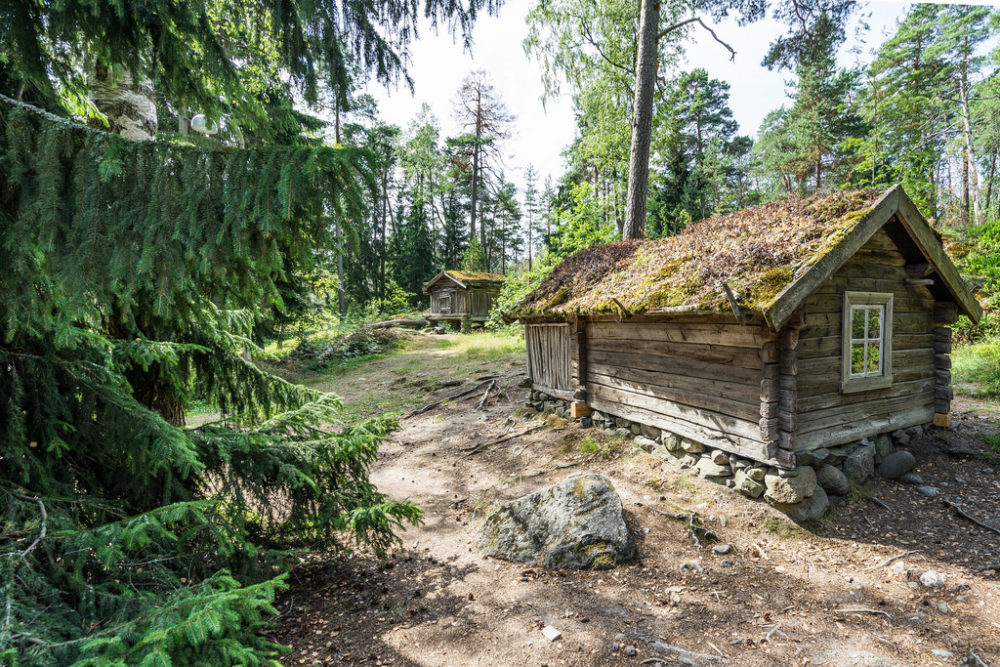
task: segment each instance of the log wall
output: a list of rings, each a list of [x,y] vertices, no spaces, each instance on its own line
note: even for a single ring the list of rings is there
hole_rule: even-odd
[[[486,319],[500,290],[496,288],[488,288],[474,287],[466,289],[450,281],[443,280],[430,288],[430,305],[432,318],[461,318],[465,316],[476,319]],[[451,306],[449,313],[441,313],[442,296],[451,296]]]
[[[681,318],[668,320],[590,321],[582,324],[582,378],[589,406],[609,414],[656,427],[719,449],[758,460],[788,463],[790,453],[781,454],[777,446],[776,417],[764,416],[765,366],[776,363],[774,342],[764,326]]]
[[[788,367],[793,379],[786,382],[789,392],[779,400],[793,407],[794,423],[790,424],[794,449],[803,450],[840,445],[879,433],[931,422],[934,414],[935,386],[935,337],[944,338],[944,333],[935,334],[935,301],[927,286],[907,284],[906,259],[884,230],[880,230],[865,246],[810,296],[803,305],[793,366]],[[892,350],[891,359],[892,385],[886,388],[854,393],[841,393],[842,357],[842,314],[845,291],[880,292],[893,294]]]

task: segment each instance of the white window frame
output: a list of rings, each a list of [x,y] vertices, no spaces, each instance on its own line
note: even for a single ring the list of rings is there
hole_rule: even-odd
[[[842,364],[841,393],[849,393],[882,389],[892,385],[892,345],[893,295],[889,293],[861,292],[844,292],[842,319]],[[852,325],[854,313],[858,310],[878,310],[881,316],[880,336],[876,338],[868,335],[868,317],[865,318],[865,335],[861,338],[854,338]],[[877,341],[879,345],[879,370],[854,373],[852,366],[852,349],[855,344],[863,344],[865,352],[864,368],[867,368],[867,360],[869,345]]]

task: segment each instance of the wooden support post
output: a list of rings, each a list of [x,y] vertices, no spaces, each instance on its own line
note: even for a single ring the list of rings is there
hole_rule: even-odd
[[[574,401],[570,403],[570,415],[572,419],[577,419],[589,416],[591,413],[591,408],[586,403],[579,401]]]
[[[933,419],[933,425],[937,427],[944,428],[950,428],[952,423],[951,417],[950,413],[939,413],[935,412]]]
[[[800,325],[804,318],[793,316],[790,321],[794,323],[787,326],[779,333],[778,340],[778,405],[777,432],[774,439],[780,448],[787,450],[794,449],[797,415],[797,397],[798,351]]]

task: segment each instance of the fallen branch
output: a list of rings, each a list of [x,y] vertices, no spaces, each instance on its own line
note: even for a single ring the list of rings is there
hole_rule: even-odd
[[[428,404],[405,415],[400,419],[407,419],[424,413],[438,406],[447,401],[462,397],[477,391],[486,383],[486,380],[475,385],[471,388],[450,395]]]
[[[492,379],[486,389],[479,403],[476,408],[476,411],[482,410],[482,409],[486,402],[491,391],[496,385],[496,379]]]
[[[546,427],[545,425],[540,425],[525,430],[519,433],[509,435],[484,443],[460,450],[466,452],[465,457],[480,453],[488,448],[531,433],[542,429]]]
[[[894,620],[893,616],[887,612],[884,611],[866,608],[855,608],[851,609],[840,609],[834,610],[834,613],[847,614],[860,614],[880,616],[885,618],[890,621]]]
[[[983,660],[975,651],[974,649],[970,647],[968,652],[967,659],[967,663],[975,666],[976,667],[990,667],[990,665]]]
[[[878,564],[868,568],[866,571],[876,570],[887,566],[898,560],[921,552],[921,549],[915,549],[892,557],[883,561]]]
[[[947,500],[943,500],[943,503],[961,517],[984,529],[1000,535],[1000,529],[991,525],[985,523],[972,516],[953,503]]]
[[[657,651],[676,655],[676,660],[689,665],[699,665],[704,662],[715,664],[728,664],[729,662],[724,656],[696,653],[673,645],[667,644],[655,638],[633,632],[629,634],[631,638],[641,641],[654,650]]]
[[[383,321],[367,325],[367,328],[376,329],[398,327],[425,327],[431,323],[425,319],[396,319],[392,320]]]
[[[868,498],[871,502],[875,504],[884,510],[891,511],[891,508],[887,504],[875,497],[872,496]]]

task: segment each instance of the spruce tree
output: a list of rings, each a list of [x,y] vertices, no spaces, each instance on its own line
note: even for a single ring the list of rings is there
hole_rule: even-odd
[[[245,66],[260,65],[311,101],[323,90],[343,96],[348,61],[386,81],[403,75],[400,55],[422,14],[447,20],[466,34],[477,10],[495,7],[491,1],[408,3],[330,2],[107,2],[13,0],[0,4],[0,132],[0,438],[0,662],[7,664],[274,664],[280,648],[256,633],[277,612],[271,604],[289,566],[305,551],[334,555],[364,544],[380,555],[395,542],[394,529],[421,516],[416,506],[387,500],[367,479],[380,441],[393,425],[387,418],[352,425],[338,422],[338,399],[289,384],[245,361],[256,322],[282,298],[281,283],[291,271],[307,271],[321,249],[355,242],[356,230],[348,222],[366,214],[366,194],[376,188],[370,152],[310,145],[227,147],[198,139],[133,141],[27,106],[30,101],[60,114],[89,116],[116,129],[113,105],[95,106],[93,80],[119,96],[151,85],[178,117],[191,109],[229,118],[244,139],[276,136]],[[218,407],[219,420],[185,429],[159,414],[153,388],[166,388],[183,402],[198,397]]]

